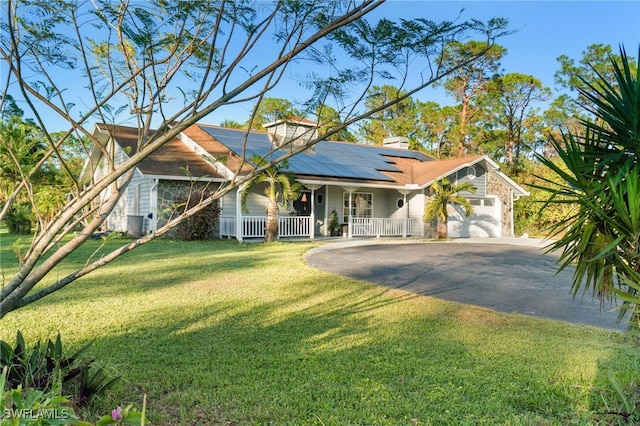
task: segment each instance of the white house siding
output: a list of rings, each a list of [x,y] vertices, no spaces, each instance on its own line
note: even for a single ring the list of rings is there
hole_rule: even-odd
[[[401,200],[404,202],[405,196],[397,190],[389,190],[389,204],[391,211],[389,217],[395,219],[402,219],[407,217],[411,219],[411,228],[408,233],[411,235],[418,236],[422,235],[421,220],[423,209],[423,205],[422,200],[425,198],[418,192],[411,192],[406,195],[406,205],[398,209],[398,201]]]
[[[252,188],[247,196],[246,201],[246,206],[248,213],[244,212],[243,211],[243,215],[247,215],[252,216],[252,215],[261,216],[265,215],[268,202],[268,198],[264,194],[267,187],[267,183],[260,183]],[[280,210],[280,214],[286,214],[288,213],[281,208]],[[237,196],[241,196],[239,192]]]
[[[124,221],[124,230],[127,231],[127,216],[142,216],[144,217],[143,221],[142,232],[145,233],[150,229],[150,220],[147,216],[154,211],[151,206],[150,195],[152,183],[151,179],[145,179],[141,173],[136,169],[132,180],[127,187],[124,197],[126,198],[126,207]],[[138,202],[135,201],[137,191]]]
[[[313,192],[315,198],[314,203],[314,210],[313,210],[315,221],[313,225],[315,235],[328,235],[327,226],[327,219],[330,212],[326,212],[327,201],[326,192],[326,186],[323,186]],[[318,203],[318,196],[321,195],[322,203]]]
[[[328,194],[326,202],[328,201],[329,215],[333,209],[335,209],[340,223],[346,223],[345,218],[343,212],[343,188],[338,186],[328,186]]]
[[[388,190],[376,188],[372,189],[362,188],[357,192],[364,193],[372,193],[372,210],[371,217],[376,218],[384,218],[388,217],[395,210],[390,207],[390,191]]]
[[[424,211],[424,206],[426,202],[426,198],[423,194],[419,192],[415,192],[407,195],[407,200],[409,208],[409,215],[411,219],[411,235],[416,236],[423,236],[423,230],[422,219]]]
[[[129,183],[123,195],[107,218],[103,227],[107,230],[119,232],[127,232],[127,215],[137,215],[138,213],[133,211],[134,207],[134,195],[136,191],[135,187],[139,184],[139,205],[140,215],[147,215],[150,211],[150,195],[151,181],[148,179],[144,179],[140,171],[136,167],[133,177]],[[108,150],[113,150],[115,145],[115,149],[113,153],[114,162],[117,167],[129,158],[119,145],[116,145],[110,142],[107,147]],[[94,175],[95,179],[99,179],[108,173],[107,161],[102,157]],[[101,196],[101,202],[110,196],[114,192],[110,187],[105,190]],[[148,219],[143,224],[143,233],[148,225]],[[125,178],[118,178],[118,184],[122,184]]]
[[[233,190],[222,197],[220,201],[221,215],[225,217],[235,217],[237,212],[236,203],[236,196],[239,196],[239,191]]]

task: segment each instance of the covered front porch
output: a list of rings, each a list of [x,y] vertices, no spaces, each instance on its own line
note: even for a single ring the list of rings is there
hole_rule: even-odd
[[[407,237],[411,235],[411,218],[396,219],[392,218],[355,218],[351,217],[343,226],[344,232],[341,237]],[[220,221],[220,238],[235,238],[241,241],[252,238],[265,238],[266,216],[252,216],[241,216],[239,227],[236,217],[221,216]],[[314,227],[310,225],[314,222],[313,216],[280,216],[278,220],[279,232],[279,238],[306,238],[313,239],[317,236]]]
[[[414,210],[419,206],[421,212],[422,202],[414,197],[421,194],[414,188],[390,188],[370,187],[364,188],[351,185],[320,184],[304,182],[305,190],[298,199],[287,206],[281,206],[278,220],[279,238],[310,238],[336,236],[329,228],[329,216],[335,211],[340,227],[338,236],[347,238],[360,237],[406,237],[414,235],[421,235],[421,224]],[[219,233],[221,238],[235,238],[239,240],[265,238],[266,221],[264,197],[260,195],[260,187],[247,198],[248,212],[242,212],[237,197],[229,198],[223,206]]]

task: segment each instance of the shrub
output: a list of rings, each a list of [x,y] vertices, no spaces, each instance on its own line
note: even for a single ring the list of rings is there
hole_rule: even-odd
[[[337,213],[335,209],[330,213],[328,220],[328,230],[330,234],[330,236],[336,236],[340,235],[340,222],[339,224]]]
[[[176,228],[176,237],[184,241],[208,240],[213,238],[220,214],[220,210],[218,200],[198,212],[182,221]],[[211,194],[207,191],[194,191],[187,195],[184,195],[175,200],[174,209],[172,216],[176,216],[180,214],[185,210],[197,206],[202,199],[208,198]]]
[[[14,203],[8,210],[4,219],[10,233],[21,234],[28,234],[31,232],[32,226],[33,215],[30,204],[25,203]]]
[[[6,381],[8,387],[14,389],[32,389],[45,392],[51,391],[59,382],[65,392],[73,397],[75,405],[80,406],[86,404],[94,396],[104,391],[114,384],[117,378],[111,379],[105,374],[102,368],[97,368],[92,360],[84,361],[79,358],[91,345],[91,343],[85,346],[69,357],[64,355],[59,333],[55,341],[48,340],[46,344],[38,340],[31,348],[26,345],[22,334],[18,330],[15,347],[0,339],[0,365],[7,366]]]
[[[7,389],[7,378],[9,369],[6,365],[0,374],[0,411],[2,415],[2,425],[64,425],[73,424],[79,426],[89,424],[79,421],[72,408],[64,405],[69,401],[62,396],[59,384],[54,384],[50,391],[45,391],[33,389],[24,389],[21,385],[14,389]]]

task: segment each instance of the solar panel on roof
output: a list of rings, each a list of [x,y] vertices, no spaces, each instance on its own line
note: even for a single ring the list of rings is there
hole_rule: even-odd
[[[313,150],[301,152],[290,158],[288,171],[300,174],[328,177],[390,181],[394,181],[380,172],[382,171],[396,172],[400,171],[388,157],[408,158],[424,161],[431,160],[425,155],[416,151],[402,150],[369,145],[350,144],[321,141],[314,146]],[[226,146],[237,155],[242,156],[245,149],[245,158],[249,159],[254,155],[265,156],[272,150],[271,139],[268,134],[239,130],[202,126],[203,130]],[[277,151],[272,154],[274,158],[278,158],[282,153]]]

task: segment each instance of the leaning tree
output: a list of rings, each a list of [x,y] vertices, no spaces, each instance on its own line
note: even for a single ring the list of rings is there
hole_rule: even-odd
[[[0,56],[3,63],[2,99],[11,94],[40,128],[47,148],[40,159],[17,180],[1,204],[0,221],[22,192],[31,190],[31,178],[46,164],[54,163],[66,171],[63,149],[71,140],[81,140],[108,159],[105,174],[83,181],[74,175],[65,204],[49,220],[38,220],[29,247],[21,253],[19,268],[4,280],[0,292],[0,317],[62,288],[129,251],[169,231],[179,223],[269,168],[273,161],[280,162],[368,116],[401,101],[484,55],[484,50],[441,67],[436,60],[450,42],[465,37],[482,37],[489,49],[496,37],[507,34],[505,20],[497,18],[484,23],[476,20],[437,23],[423,18],[393,22],[387,19],[366,19],[385,7],[380,0],[348,1],[276,1],[272,2],[231,0],[198,1],[188,0],[150,0],[143,2],[103,0],[6,0],[2,4]],[[99,229],[124,192],[138,163],[198,121],[237,105],[260,105],[260,100],[273,96],[273,90],[289,83],[289,70],[294,70],[302,85],[297,95],[309,94],[299,105],[313,112],[326,103],[337,109],[341,120],[304,146],[293,145],[284,155],[265,154],[265,163],[254,164],[249,173],[241,174],[248,167],[239,167],[234,176],[193,207],[172,218],[154,233],[136,239],[64,276],[52,276],[51,271],[84,244]],[[94,123],[133,125],[138,129],[137,146],[124,161],[118,162],[92,133]],[[380,80],[394,79],[404,95],[369,110],[363,107],[367,90]],[[313,64],[305,77],[298,65]],[[36,217],[41,215],[36,206],[32,206]]]

